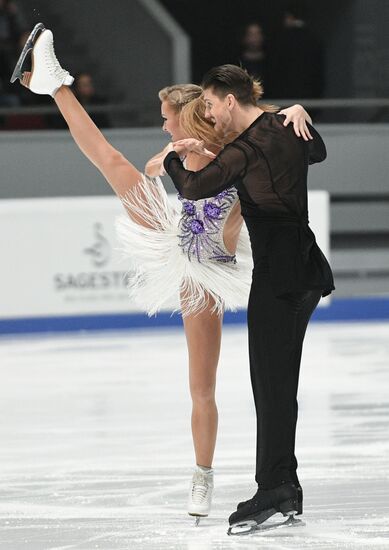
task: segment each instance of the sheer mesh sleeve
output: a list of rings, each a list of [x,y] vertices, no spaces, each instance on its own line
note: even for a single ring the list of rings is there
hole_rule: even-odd
[[[240,200],[242,215],[249,231],[254,263],[254,270],[263,257],[267,257],[272,288],[276,296],[313,289],[321,289],[326,296],[334,287],[332,274],[329,265],[316,243],[314,235],[309,227],[307,196],[307,183],[308,165],[323,161],[326,157],[325,145],[317,131],[310,127],[313,139],[308,142],[296,136],[291,125],[284,127],[284,116],[266,112],[261,115],[208,165],[197,173],[185,170],[177,154],[172,152],[165,159],[165,168],[182,196],[193,200],[215,196],[228,187],[236,186]]]
[[[164,164],[165,170],[171,177],[177,189],[182,196],[188,199],[195,200],[213,196],[233,185],[236,179],[244,176],[249,161],[250,149],[243,144],[232,143],[226,146],[224,150],[208,165],[200,171],[196,172],[185,170],[177,153],[173,152],[169,153],[165,159]]]
[[[322,138],[321,138],[320,134],[316,131],[314,127],[308,124],[310,132],[314,140],[309,140],[308,144],[309,156],[309,164],[312,164],[324,161],[327,156],[326,148]]]
[[[266,112],[261,115],[208,165],[197,173],[185,170],[177,154],[173,152],[168,154],[164,163],[166,171],[171,177],[176,188],[183,197],[194,200],[215,196],[225,189],[234,185],[238,190],[243,208],[243,215],[248,214],[248,210],[253,207],[258,215],[265,213],[273,215],[288,213],[299,217],[306,216],[306,190],[308,165],[323,161],[326,157],[326,149],[323,141],[315,128],[309,127],[314,139],[307,142],[295,135],[292,125],[283,127],[284,116]]]

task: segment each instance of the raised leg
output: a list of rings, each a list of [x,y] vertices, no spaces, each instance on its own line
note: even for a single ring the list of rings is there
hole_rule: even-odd
[[[61,86],[54,96],[54,100],[58,108],[68,125],[71,135],[81,151],[102,174],[120,199],[132,219],[144,227],[152,227],[140,214],[136,214],[132,209],[128,208],[124,199],[128,194],[142,179],[142,174],[117,150],[110,144],[82,106],[68,86]],[[25,71],[22,81],[23,86],[29,87],[30,73]],[[143,201],[147,203],[147,196],[142,196],[142,192],[139,188],[138,194]]]

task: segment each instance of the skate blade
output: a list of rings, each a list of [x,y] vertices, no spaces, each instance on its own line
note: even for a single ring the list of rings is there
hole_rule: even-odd
[[[17,62],[14,70],[10,80],[11,83],[14,83],[17,79],[22,80],[23,76],[22,70],[23,64],[28,54],[34,47],[35,41],[37,34],[44,31],[45,27],[42,23],[38,23],[34,28],[30,34],[25,44]]]
[[[204,518],[208,517],[208,514],[195,514],[188,512],[188,515],[195,519],[195,527],[197,527],[200,525],[200,521]]]
[[[246,535],[254,533],[264,533],[273,530],[280,529],[288,527],[300,527],[305,526],[305,522],[299,519],[297,519],[291,514],[286,521],[276,522],[271,522],[259,524],[254,520],[249,520],[245,522],[236,523],[229,528],[227,534],[230,535]]]
[[[188,515],[194,518],[195,518],[195,527],[198,527],[200,523],[201,519],[207,517],[207,515],[201,515],[192,513],[188,513]]]

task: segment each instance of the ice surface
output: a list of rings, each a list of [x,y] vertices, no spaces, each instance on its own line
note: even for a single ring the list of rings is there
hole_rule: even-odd
[[[225,327],[217,393],[220,421],[215,463],[215,494],[212,514],[195,527],[193,518],[186,515],[187,490],[194,460],[190,430],[190,402],[187,384],[187,360],[183,331],[174,329],[46,337],[0,338],[0,435],[0,550],[83,549],[132,550],[307,549],[389,549],[389,324],[313,324],[307,333],[301,377],[297,451],[300,464],[299,473],[304,487],[305,527],[285,529],[244,537],[227,537],[227,518],[239,500],[249,498],[255,491],[254,480],[255,418],[249,379],[245,327]]]

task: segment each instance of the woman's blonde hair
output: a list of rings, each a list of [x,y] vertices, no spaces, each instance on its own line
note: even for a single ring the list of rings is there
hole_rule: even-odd
[[[159,99],[168,103],[180,116],[180,126],[188,136],[204,141],[208,145],[212,145],[218,147],[222,147],[222,141],[214,129],[213,123],[208,120],[205,116],[205,104],[202,98],[203,91],[201,87],[193,84],[187,84],[183,85],[176,85],[163,88],[159,93]]]
[[[192,84],[184,84],[182,85],[177,85],[169,86],[164,88],[159,91],[159,98],[161,102],[165,101],[176,110],[178,114],[184,106],[191,101],[201,96],[202,92],[202,87]]]
[[[214,146],[219,148],[223,146],[223,141],[214,129],[214,125],[210,120],[205,117],[205,103],[202,96],[201,96],[184,105],[180,113],[180,125],[187,135],[196,139],[203,141],[205,144]]]

